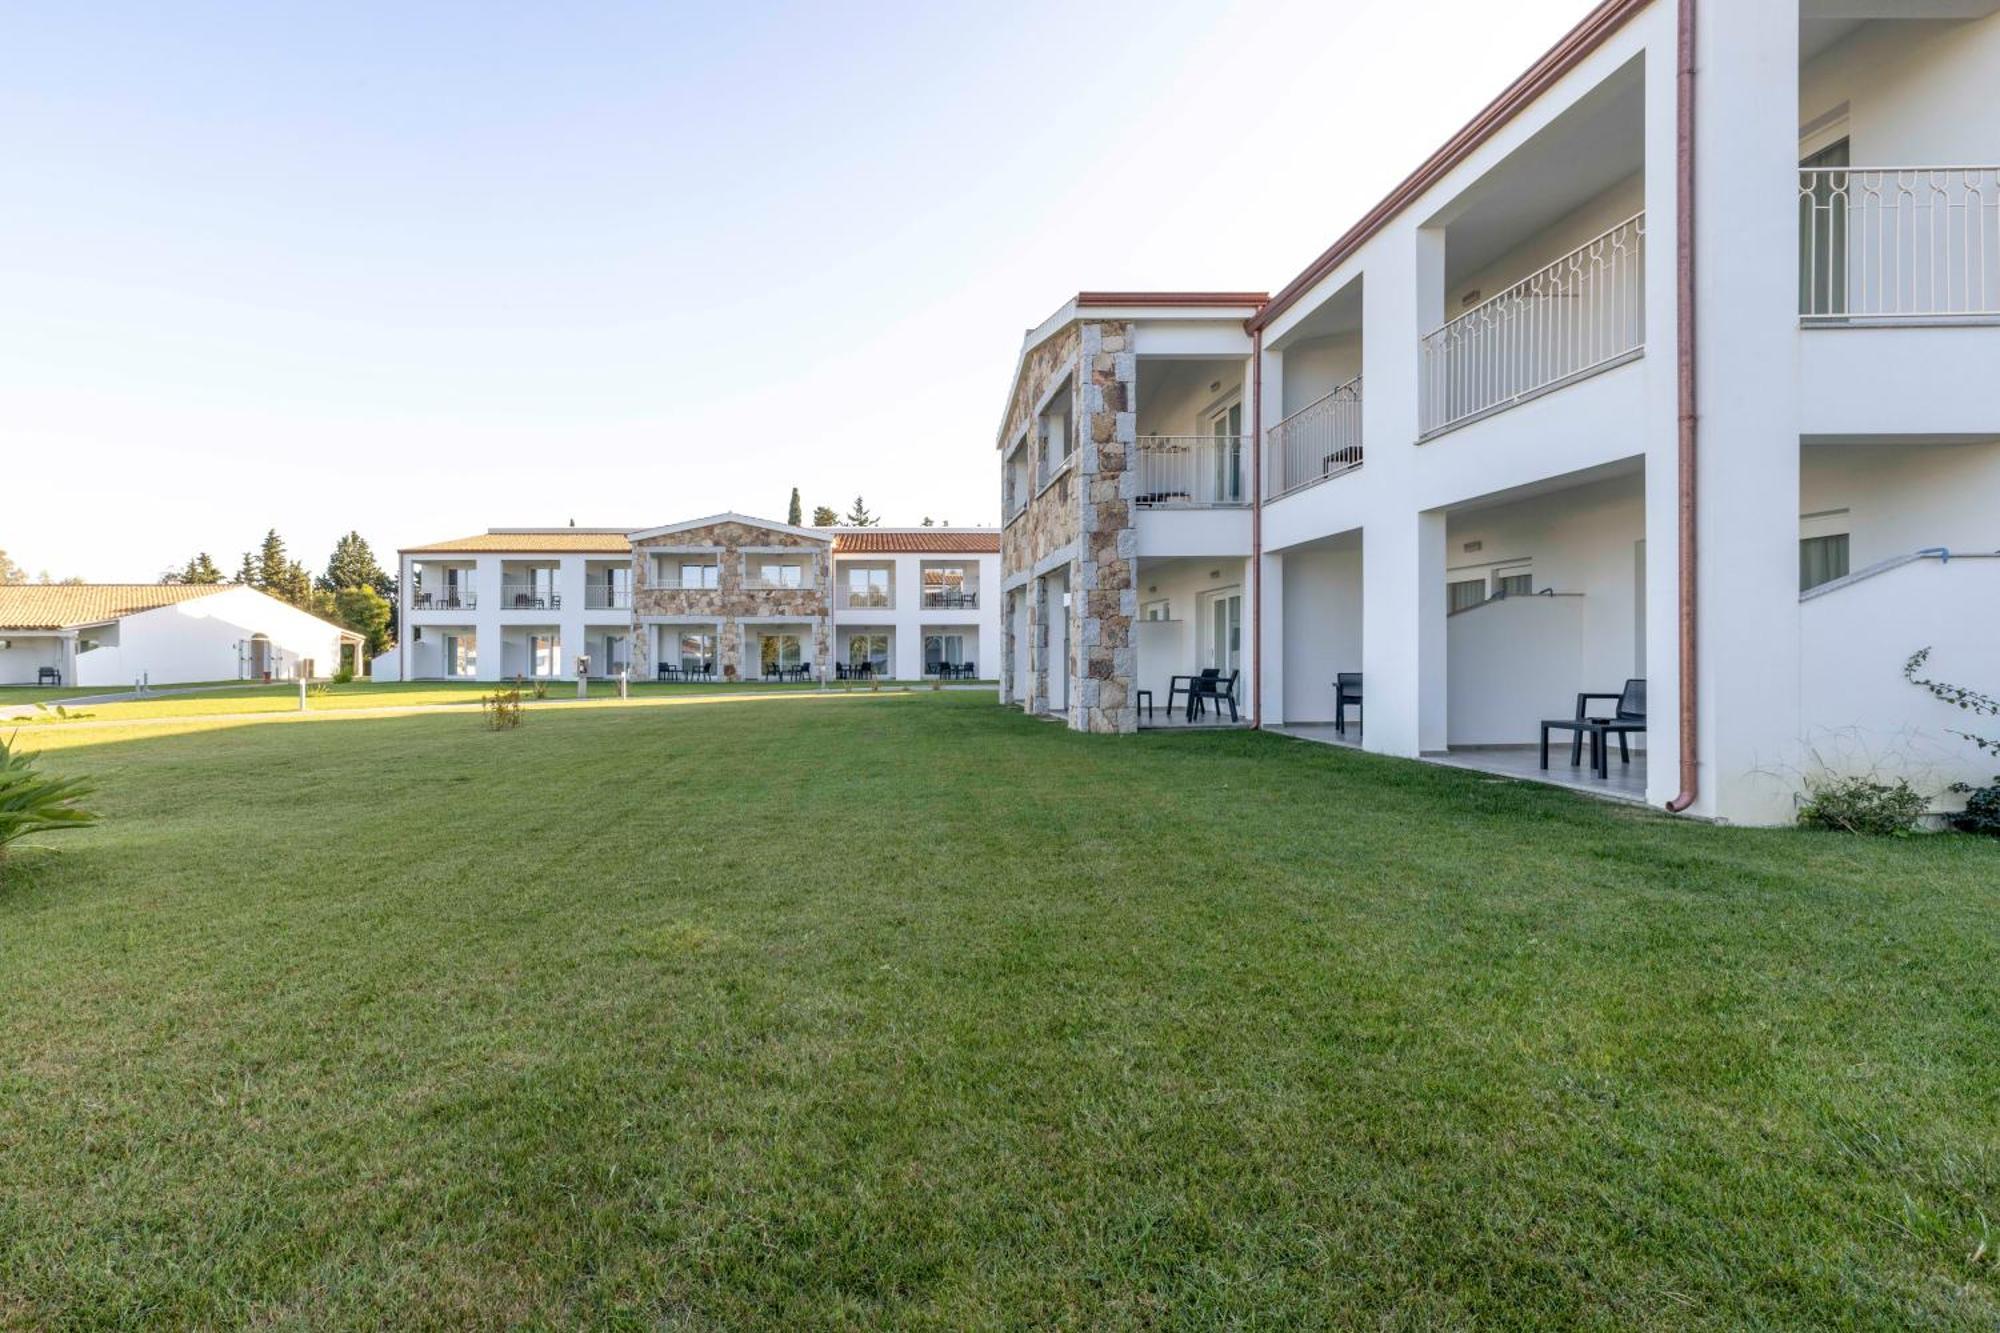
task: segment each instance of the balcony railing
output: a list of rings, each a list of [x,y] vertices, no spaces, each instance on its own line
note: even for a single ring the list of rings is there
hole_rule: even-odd
[[[666,575],[654,578],[649,585],[653,589],[665,591],[690,590],[703,590],[714,591],[719,589],[719,577],[715,575],[688,579],[684,579],[677,575]]]
[[[627,587],[613,587],[597,584],[589,584],[585,591],[585,609],[601,610],[606,609],[628,609],[632,606],[631,590]]]
[[[879,588],[858,589],[843,587],[838,594],[837,606],[844,609],[867,609],[871,610],[894,609],[893,591]]]
[[[974,589],[948,588],[928,588],[924,590],[922,606],[927,609],[976,609],[978,605],[978,591]]]
[[[766,591],[787,590],[802,591],[810,591],[813,585],[810,577],[799,581],[787,582],[781,579],[771,579],[752,577],[746,577],[741,584],[745,590]]]
[[[1362,430],[1362,379],[1358,376],[1279,422],[1267,432],[1267,498],[1274,498],[1328,478],[1344,474],[1360,467],[1363,461]]]
[[[1145,507],[1214,507],[1246,505],[1250,499],[1245,466],[1248,442],[1241,436],[1149,436],[1137,441],[1135,463],[1136,476],[1135,503]]]
[[[414,591],[412,602],[412,610],[471,610],[477,607],[476,593],[470,589],[448,589],[435,592]]]
[[[502,610],[560,610],[561,600],[560,594],[545,586],[540,586],[530,583],[514,583],[502,582],[500,606]]]
[[[1921,323],[2000,320],[2000,167],[1926,167],[1880,168],[1826,167],[1799,170],[1801,323],[1808,324]]]
[[[1644,345],[1644,213],[1616,225],[1555,262],[1440,327],[1422,339],[1420,429],[1425,437],[1514,405],[1640,355]]]

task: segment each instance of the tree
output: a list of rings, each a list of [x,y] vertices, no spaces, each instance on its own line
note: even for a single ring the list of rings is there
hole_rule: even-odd
[[[209,585],[223,583],[224,577],[207,552],[203,551],[192,557],[180,569],[166,571],[160,582],[170,584]]]
[[[4,549],[0,549],[0,584],[20,584],[28,582],[27,571],[12,561]]]
[[[840,521],[837,513],[832,508],[822,505],[815,508],[812,521],[814,527],[828,527],[837,525]]]
[[[359,587],[369,587],[385,597],[395,588],[394,580],[379,564],[368,542],[355,530],[338,539],[318,583],[319,588],[332,592]]]
[[[365,584],[341,589],[335,595],[335,617],[339,623],[365,636],[367,656],[373,657],[382,652],[390,641],[391,608],[389,603],[374,587]]]
[[[935,526],[933,521],[927,514],[922,520],[920,526],[927,528]]]
[[[0,737],[0,856],[5,854],[7,845],[31,833],[79,828],[98,821],[95,813],[76,804],[79,799],[93,793],[94,787],[84,779],[59,777],[37,770],[38,756],[13,749],[10,737]]]
[[[787,524],[796,527],[803,524],[801,496],[798,487],[793,487],[791,493],[788,510]]]
[[[845,525],[859,527],[875,526],[879,524],[879,518],[867,509],[862,497],[857,495],[844,519]]]
[[[290,559],[282,538],[271,528],[255,554],[245,552],[235,582],[257,589],[303,609],[312,610],[313,581],[302,562]]]
[[[251,552],[245,551],[242,556],[238,571],[231,581],[238,585],[256,588],[260,586],[257,564]]]

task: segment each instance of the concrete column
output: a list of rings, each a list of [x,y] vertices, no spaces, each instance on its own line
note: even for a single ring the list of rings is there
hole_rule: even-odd
[[[1262,706],[1259,721],[1261,725],[1281,725],[1284,721],[1284,652],[1284,558],[1282,553],[1267,553],[1262,558],[1261,589],[1261,608],[1255,610],[1254,668],[1262,682]],[[1246,699],[1256,699],[1256,691],[1246,691]]]
[[[560,609],[556,616],[558,628],[558,670],[560,674],[575,676],[575,658],[583,654],[592,655],[592,670],[603,670],[602,649],[591,644],[585,626],[586,591],[587,583],[586,560],[582,555],[565,555],[559,560],[555,586],[559,594]]]
[[[398,678],[406,682],[415,678],[416,667],[415,658],[416,640],[411,618],[415,561],[404,555],[399,562],[399,575],[397,595],[399,600],[398,635]]]
[[[921,555],[897,555],[894,560],[892,583],[895,622],[892,649],[892,672],[900,680],[917,680],[923,676],[923,604],[921,568]]]
[[[1748,5],[1701,0],[1698,27],[1696,291],[1700,415],[1698,679],[1701,797],[1694,809],[1738,820],[1783,822],[1791,817],[1800,747],[1798,566],[1799,456],[1796,145],[1798,105],[1798,16],[1795,4]]]
[[[497,555],[480,555],[475,558],[474,584],[477,606],[471,618],[474,626],[476,654],[476,678],[485,681],[503,680],[503,645],[499,609],[502,604],[502,558]]]
[[[1676,229],[1677,55],[1673,41],[1654,41],[1646,50],[1645,142],[1646,276],[1646,417],[1641,425],[1645,449],[1645,589],[1644,660],[1639,672],[1648,680],[1647,800],[1661,807],[1680,790],[1678,703],[1679,684],[1678,577],[1678,384],[1676,342],[1678,334]]]
[[[1446,747],[1445,515],[1440,512],[1401,514],[1391,512],[1371,520],[1363,529],[1363,655],[1366,701],[1364,748],[1407,758]]]

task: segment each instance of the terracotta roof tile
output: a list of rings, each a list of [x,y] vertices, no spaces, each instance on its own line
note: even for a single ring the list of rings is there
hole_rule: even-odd
[[[970,554],[999,552],[1000,533],[993,529],[920,529],[908,530],[865,529],[838,531],[834,547],[835,554],[910,553]]]
[[[622,532],[560,529],[545,531],[519,532],[491,531],[463,538],[403,548],[400,554],[451,553],[511,553],[630,554],[630,539]]]
[[[100,623],[138,612],[174,604],[225,591],[233,584],[35,584],[31,585],[0,585],[0,630],[50,630]]]

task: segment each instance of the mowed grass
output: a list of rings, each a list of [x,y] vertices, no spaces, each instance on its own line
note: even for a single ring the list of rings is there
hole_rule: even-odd
[[[2000,1299],[2000,845],[1956,836],[1892,842],[1702,826],[1541,788],[1246,733],[1090,739],[1002,710],[984,694],[921,694],[541,711],[507,734],[459,714],[227,725],[191,720],[184,734],[49,729],[52,767],[98,778],[106,823],[12,860],[0,905],[0,1325],[758,1327],[1993,1327]]]

